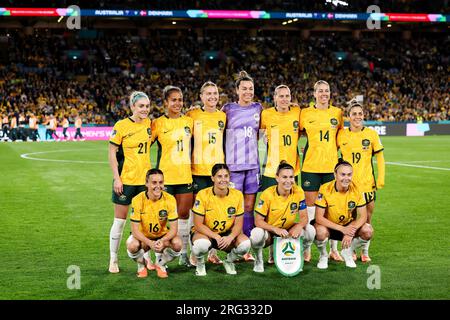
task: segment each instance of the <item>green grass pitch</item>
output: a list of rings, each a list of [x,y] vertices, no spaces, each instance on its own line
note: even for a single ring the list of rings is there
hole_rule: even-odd
[[[136,265],[126,255],[125,240],[129,232],[129,221],[125,229],[120,251],[120,274],[109,274],[107,270],[109,258],[109,232],[113,217],[111,198],[111,173],[107,161],[107,141],[85,142],[33,143],[0,143],[0,221],[2,228],[0,239],[0,299],[260,299],[448,299],[450,283],[449,263],[450,201],[450,136],[429,136],[425,137],[383,137],[387,167],[386,187],[379,192],[373,222],[375,234],[370,250],[374,265],[379,267],[381,289],[368,289],[367,282],[372,273],[367,273],[369,267],[359,262],[356,270],[346,269],[344,264],[331,262],[327,271],[316,269],[318,251],[313,245],[313,263],[305,264],[304,271],[294,278],[286,278],[276,271],[276,267],[267,265],[265,274],[255,274],[250,263],[237,263],[238,276],[227,276],[222,266],[207,265],[208,277],[200,278],[194,276],[194,269],[178,266],[176,261],[169,264],[169,278],[160,280],[153,271],[146,280],[135,277]],[[77,265],[81,271],[80,289],[68,289],[67,284],[69,277],[68,266]],[[40,160],[24,159],[23,155]]]

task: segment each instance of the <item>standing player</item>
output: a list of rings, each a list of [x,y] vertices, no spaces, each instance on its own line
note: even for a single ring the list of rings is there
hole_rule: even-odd
[[[254,224],[254,214],[253,212],[257,193],[259,189],[259,179],[260,173],[259,168],[258,145],[258,132],[260,125],[260,117],[262,109],[262,105],[256,102],[252,102],[254,95],[254,81],[245,71],[241,71],[235,85],[238,98],[238,103],[227,103],[222,110],[226,113],[227,117],[225,152],[226,162],[231,172],[231,181],[236,189],[240,190],[244,195],[244,233],[249,236]],[[243,257],[247,261],[252,261],[255,259],[249,254]]]
[[[330,86],[326,81],[320,80],[315,83],[314,88],[315,105],[307,107],[301,111],[300,122],[300,130],[306,132],[307,142],[303,153],[303,157],[301,177],[302,188],[305,192],[308,215],[310,221],[314,218],[315,212],[314,203],[317,197],[318,191],[321,185],[334,179],[333,170],[334,166],[337,162],[338,158],[336,138],[338,130],[343,129],[343,121],[342,110],[334,106],[330,105]],[[330,255],[333,260],[340,261],[344,261],[337,250],[337,242],[331,242],[332,249]],[[310,248],[305,251],[305,257],[310,257]]]
[[[69,121],[67,115],[63,115],[62,125],[63,129],[63,133],[62,133],[64,137],[64,140],[68,140],[68,137],[66,133],[67,133],[67,130],[69,126]]]
[[[161,278],[168,278],[167,271],[165,267],[166,263],[172,261],[175,257],[179,256],[182,244],[180,239],[177,235],[177,222],[178,218],[175,198],[171,195],[164,191],[164,179],[163,172],[158,169],[150,169],[146,175],[146,191],[142,192],[133,198],[132,203],[131,227],[132,233],[127,241],[127,250],[129,257],[136,261],[138,265],[137,277],[147,277],[147,269],[145,265],[143,257],[145,252],[151,249],[160,254],[156,264],[157,276]]]
[[[376,190],[384,187],[385,175],[385,162],[383,152],[384,148],[377,132],[369,128],[363,127],[364,115],[363,107],[360,104],[356,103],[350,106],[349,110],[350,128],[339,131],[337,139],[338,146],[340,149],[344,160],[352,164],[353,168],[353,176],[352,180],[364,195],[367,203],[367,223],[371,225],[371,219],[374,209],[376,197]],[[370,243],[370,239],[362,248],[361,261],[366,262],[371,262],[368,252]],[[376,155],[378,172],[378,176],[376,180],[374,174],[372,161],[373,155]]]
[[[262,192],[259,202],[255,210],[257,214],[255,218],[255,223],[256,227],[252,230],[250,238],[253,248],[256,252],[256,258],[254,268],[254,272],[264,272],[263,253],[263,247],[273,244],[273,236],[297,238],[304,235],[304,247],[309,247],[313,241],[315,236],[315,230],[313,226],[308,223],[308,219],[304,193],[302,189],[296,185],[294,168],[283,160],[279,165],[276,172],[276,177],[277,185],[268,188]]]
[[[243,221],[243,195],[240,191],[233,188],[229,188],[230,176],[230,172],[226,164],[215,164],[212,169],[212,176],[213,186],[202,190],[198,194],[193,209],[195,214],[194,221],[194,228],[192,236],[193,245],[192,250],[197,259],[196,276],[206,276],[204,256],[211,247],[228,252],[227,257],[223,263],[227,273],[232,275],[236,274],[234,261],[248,252],[250,248],[250,241],[246,235],[242,233]]]
[[[130,96],[130,108],[132,112],[131,116],[116,123],[113,129],[110,140],[109,149],[109,161],[113,174],[113,184],[112,201],[114,204],[114,221],[110,231],[110,260],[109,271],[112,273],[119,273],[118,258],[118,252],[123,231],[126,221],[129,206],[132,202],[132,198],[145,190],[145,176],[150,167],[151,121],[148,117],[150,109],[150,101],[147,95],[143,92],[135,91]]]
[[[76,132],[74,136],[73,141],[78,138],[79,140],[84,141],[84,139],[81,133],[82,121],[82,120],[79,114],[78,113],[75,120],[75,124]]]
[[[363,195],[352,181],[353,170],[351,164],[340,158],[334,169],[335,180],[321,185],[316,202],[316,218],[311,222],[316,227],[316,244],[320,253],[319,261],[317,265],[319,269],[328,269],[328,254],[326,248],[328,238],[338,241],[342,241],[342,249],[341,253],[347,267],[353,268],[357,267],[352,257],[352,253],[371,238],[373,233],[372,227],[366,223],[367,217],[366,202]]]
[[[178,235],[181,237],[183,245],[179,262],[180,264],[190,266],[187,254],[187,250],[189,242],[189,212],[193,202],[193,195],[191,165],[190,155],[192,130],[193,130],[193,122],[192,118],[186,117],[181,113],[183,105],[183,96],[180,88],[173,86],[166,86],[163,91],[163,99],[165,106],[168,110],[166,114],[153,121],[152,125],[153,141],[157,141],[158,151],[157,168],[161,169],[165,174],[165,185],[167,192],[175,196],[177,202],[178,214]]]
[[[192,169],[194,199],[199,191],[213,185],[211,178],[211,171],[214,164],[219,163],[224,163],[223,138],[226,122],[226,115],[224,112],[217,110],[217,105],[219,101],[219,94],[217,85],[209,81],[203,84],[200,90],[200,97],[204,107],[191,110],[186,115],[193,119],[193,136]],[[222,264],[214,249],[209,253],[208,261],[215,264]],[[194,260],[190,263],[194,264]]]
[[[38,127],[37,118],[34,113],[30,113],[29,118],[30,137],[32,141],[36,141],[38,136]]]

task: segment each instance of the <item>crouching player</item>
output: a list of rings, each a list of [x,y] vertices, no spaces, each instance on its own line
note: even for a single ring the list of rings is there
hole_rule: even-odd
[[[342,241],[342,249],[341,253],[347,267],[355,268],[356,266],[351,254],[362,245],[372,238],[373,230],[371,226],[366,223],[367,217],[366,202],[363,195],[352,181],[353,169],[349,162],[340,159],[335,167],[334,172],[335,180],[322,185],[319,190],[318,196],[315,203],[316,207],[315,220],[310,222],[316,227],[316,244],[320,253],[319,261],[317,265],[319,269],[328,269],[328,254],[326,249],[326,245],[328,238],[335,240]]]
[[[256,253],[256,257],[253,271],[258,272],[264,272],[263,248],[273,244],[273,237],[277,236],[285,238],[289,237],[296,238],[303,236],[304,240],[303,244],[304,248],[309,248],[315,237],[315,230],[313,226],[308,223],[308,219],[305,200],[305,195],[302,189],[295,184],[295,177],[294,168],[283,160],[279,165],[276,172],[276,177],[277,185],[267,188],[261,195],[256,210],[255,223],[256,227],[252,230],[250,238],[252,246]],[[310,255],[304,257],[305,261],[310,261]]]
[[[229,188],[230,178],[230,172],[226,164],[215,164],[212,168],[212,176],[213,186],[203,189],[198,193],[192,210],[195,214],[194,219],[194,228],[191,234],[193,246],[192,247],[192,252],[197,259],[196,276],[206,276],[205,261],[204,255],[212,248],[228,252],[227,256],[223,264],[227,273],[232,275],[236,274],[234,261],[248,253],[250,249],[250,241],[243,231],[244,198],[242,192],[233,188]]]
[[[146,175],[146,185],[147,191],[143,191],[133,198],[132,203],[131,227],[132,235],[126,240],[128,256],[138,263],[138,271],[137,276],[142,278],[147,276],[147,271],[143,257],[145,252],[151,249],[157,254],[156,269],[158,277],[163,278],[168,277],[165,265],[176,257],[180,255],[182,243],[180,238],[177,234],[177,218],[178,220],[176,201],[174,197],[168,193],[164,191],[164,179],[163,172],[158,169],[150,169]]]

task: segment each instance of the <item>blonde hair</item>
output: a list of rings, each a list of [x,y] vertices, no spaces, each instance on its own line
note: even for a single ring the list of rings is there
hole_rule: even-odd
[[[291,93],[290,88],[286,85],[282,84],[278,86],[274,89],[274,96],[277,96],[278,94],[278,92],[279,90],[284,88],[288,90],[290,95]]]
[[[330,89],[330,87],[329,83],[323,80],[318,80],[314,85],[314,91],[316,91],[317,87],[322,84],[324,84],[328,86]]]
[[[216,87],[218,89],[217,85],[214,83],[210,81],[206,81],[208,82],[205,82],[202,86],[200,90],[200,94],[202,94],[207,87]]]
[[[150,100],[146,93],[139,91],[133,91],[130,95],[129,99],[129,103],[130,107],[134,105],[138,99],[139,100],[141,98],[146,98],[149,102]]]

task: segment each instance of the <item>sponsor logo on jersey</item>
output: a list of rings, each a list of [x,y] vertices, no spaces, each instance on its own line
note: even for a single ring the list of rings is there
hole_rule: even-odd
[[[323,198],[323,194],[322,193],[318,193],[318,200],[322,200]]]
[[[111,137],[115,137],[117,133],[117,130],[113,130],[111,134]]]
[[[356,203],[353,201],[349,201],[348,204],[348,208],[350,209],[354,209],[356,207]]]
[[[160,210],[159,213],[159,220],[167,220],[168,214],[168,212],[167,211],[163,209],[164,210]]]
[[[194,206],[197,208],[199,207],[200,203],[200,201],[199,200],[195,200]]]

